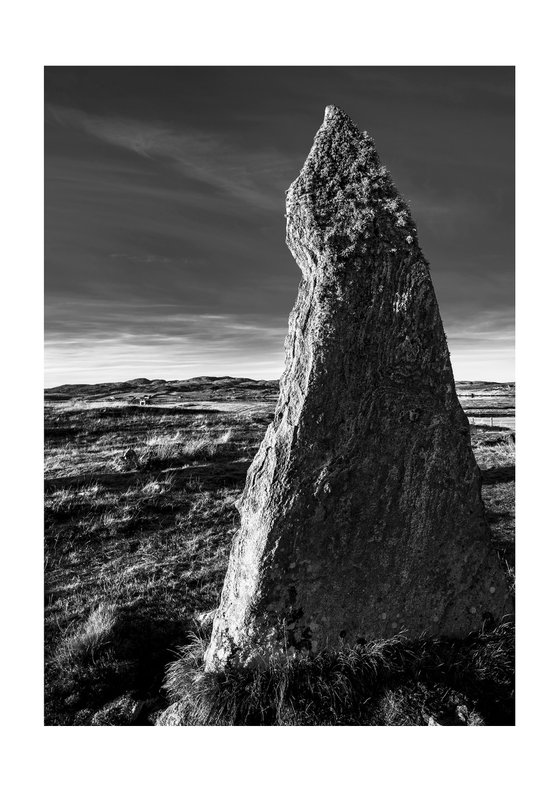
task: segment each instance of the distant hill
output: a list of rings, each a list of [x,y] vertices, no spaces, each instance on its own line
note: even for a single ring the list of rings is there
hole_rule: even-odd
[[[150,397],[180,395],[200,399],[210,399],[218,397],[226,399],[269,399],[277,396],[279,384],[279,380],[255,380],[250,378],[223,376],[216,377],[202,376],[183,380],[172,380],[137,378],[122,382],[113,382],[93,384],[67,384],[45,389],[45,400],[50,401],[61,401],[78,398],[88,400],[104,399],[121,396],[140,397]],[[515,394],[515,386],[514,382],[457,381],[456,386],[460,395],[471,392],[480,394],[499,393]]]
[[[122,382],[116,382],[92,384],[67,384],[45,389],[45,399],[54,401],[78,398],[87,399],[100,399],[125,395],[152,396],[164,396],[176,394],[192,395],[199,398],[214,397],[218,394],[224,398],[254,398],[258,396],[265,398],[276,396],[278,389],[278,380],[255,380],[248,378],[202,376],[189,379],[168,381],[161,379],[150,380],[146,378],[138,378]]]

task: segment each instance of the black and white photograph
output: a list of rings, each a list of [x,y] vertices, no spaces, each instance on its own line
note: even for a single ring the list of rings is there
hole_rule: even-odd
[[[515,66],[46,66],[44,73],[45,259],[44,526],[45,725],[63,726],[515,726],[515,388],[514,343],[515,200]]]
[[[353,792],[364,789],[472,792],[547,790],[555,783],[557,689],[557,420],[548,411],[557,393],[558,279],[556,262],[558,30],[550,4],[476,0],[470,3],[285,0],[281,3],[99,0],[94,4],[55,0],[8,6],[4,14],[2,117],[4,252],[2,274],[2,572],[3,784],[8,790],[64,792],[203,790],[207,792]],[[445,727],[485,727],[462,735]]]

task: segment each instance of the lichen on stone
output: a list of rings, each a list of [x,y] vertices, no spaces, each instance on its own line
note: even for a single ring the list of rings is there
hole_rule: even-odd
[[[487,617],[498,620],[512,611],[505,578],[491,544],[480,494],[480,477],[470,444],[468,422],[457,399],[446,340],[428,268],[408,206],[400,196],[369,135],[362,133],[340,109],[329,105],[305,163],[286,195],[286,242],[303,274],[285,345],[286,361],[275,417],[250,468],[240,505],[241,527],[235,540],[206,658],[208,671],[230,664],[252,665],[336,646],[386,638],[406,629],[408,637],[425,634],[461,636],[479,628]]]

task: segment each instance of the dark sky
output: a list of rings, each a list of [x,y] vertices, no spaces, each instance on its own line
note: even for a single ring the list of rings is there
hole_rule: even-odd
[[[299,173],[328,103],[338,105],[373,136],[379,153],[404,197],[410,202],[423,250],[430,263],[457,379],[513,380],[514,202],[514,69],[503,67],[48,67],[45,72],[45,198],[46,385],[120,380],[140,377],[178,379],[207,374],[272,378],[281,375],[287,319],[296,296],[300,272],[285,244],[284,192]]]

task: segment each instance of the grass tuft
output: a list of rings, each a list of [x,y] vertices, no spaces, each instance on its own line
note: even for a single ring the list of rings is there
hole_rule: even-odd
[[[215,456],[218,452],[222,451],[231,443],[232,433],[230,429],[214,439],[205,437],[198,439],[191,440],[185,443],[182,448],[182,452],[184,456],[190,459],[209,459]]]
[[[179,658],[168,666],[164,687],[173,703],[182,706],[182,725],[482,725],[504,725],[513,723],[514,634],[512,625],[505,623],[493,630],[476,634],[465,640],[435,639],[406,640],[402,636],[358,647],[324,651],[313,657],[299,657],[286,664],[275,663],[264,669],[227,668],[218,672],[205,672],[203,668],[204,643],[199,639],[181,651]]]
[[[473,448],[478,465],[482,468],[511,466],[515,465],[515,441],[511,436],[507,436],[504,440],[493,445],[481,444],[473,444]]]
[[[64,634],[57,653],[57,660],[62,663],[82,661],[81,662],[93,661],[97,652],[109,642],[117,621],[117,608],[112,604],[103,603],[92,610],[86,621]]]
[[[174,434],[162,434],[150,436],[146,442],[146,447],[139,453],[139,468],[144,469],[176,465],[180,466],[192,461],[208,461],[233,449],[232,431],[228,430],[216,437],[208,436],[205,432],[202,436],[185,440],[179,431]]]

